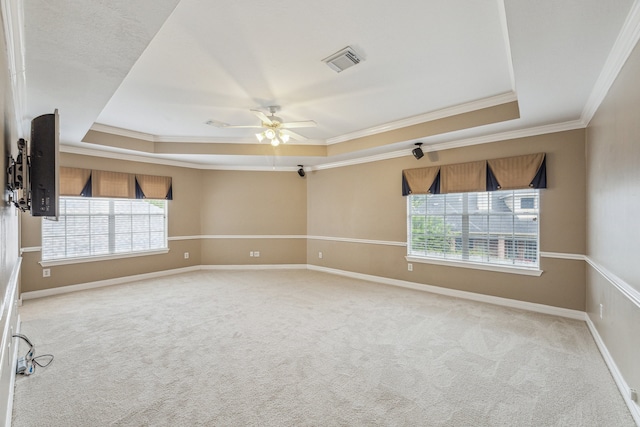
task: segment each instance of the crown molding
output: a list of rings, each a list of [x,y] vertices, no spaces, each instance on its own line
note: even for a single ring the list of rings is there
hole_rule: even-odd
[[[574,120],[572,121],[558,123],[498,133],[477,137],[422,146],[423,151],[438,151],[469,146],[506,140],[522,138],[567,131],[586,128],[581,120]]]
[[[178,143],[229,143],[231,142],[235,144],[256,144],[257,140],[254,138],[236,138],[232,139],[223,137],[206,137],[184,136],[155,136],[153,142]]]
[[[190,168],[198,168],[206,165],[199,165],[194,163],[163,159],[154,157],[149,157],[115,152],[99,150],[91,148],[80,147],[60,144],[59,149],[61,153],[75,154],[96,157],[138,162]]]
[[[405,150],[399,150],[387,153],[357,158],[348,160],[326,163],[314,166],[310,166],[309,169],[311,171],[315,171],[336,168],[361,164],[384,160],[392,159],[406,156],[411,154],[409,149]],[[411,148],[415,148],[412,145]]]
[[[107,125],[98,123],[94,123],[89,130],[120,136],[142,140],[152,142],[154,142],[156,137],[152,134],[145,133],[126,129]]]
[[[183,161],[170,160],[154,157],[150,157],[130,154],[117,152],[106,151],[89,148],[66,145],[60,144],[59,151],[63,153],[74,154],[119,160],[154,164],[204,170],[226,170],[249,171],[264,171],[287,172],[298,171],[298,167],[251,166],[208,165]],[[305,166],[305,170],[311,170]]]
[[[421,147],[424,152],[444,151],[450,149],[501,141],[566,131],[585,128],[585,125],[579,120],[572,121],[524,129],[492,134],[484,136],[432,144],[424,143]],[[348,160],[328,163],[310,167],[311,171],[336,168],[402,157],[411,155],[411,149],[415,148],[413,144],[404,149],[387,153]]]
[[[163,136],[140,132],[98,123],[94,123],[91,127],[90,130],[114,135],[137,139],[150,142],[159,143],[201,143],[205,144],[218,143],[251,144],[256,144],[256,138],[240,138],[210,137],[206,136],[202,137],[192,136]],[[325,140],[307,140],[304,144],[291,140],[287,145],[307,145],[310,143],[325,145]]]
[[[297,167],[252,166],[210,165],[129,154],[60,144],[60,152],[121,160],[165,165],[205,170],[268,171],[288,172],[297,171]],[[492,134],[484,136],[427,145],[422,145],[423,151],[428,152],[440,151],[457,148],[500,141],[540,135],[585,128],[581,120],[566,122]],[[325,163],[313,166],[304,167],[305,171],[314,171],[330,169],[355,165],[403,157],[411,155],[411,149],[415,147],[411,145],[405,149],[347,160]]]
[[[25,57],[24,36],[23,32],[24,24],[24,17],[22,0],[2,0],[1,5],[3,23],[7,53],[7,59],[11,82],[11,89],[16,125],[17,136],[20,138],[29,138],[30,129],[30,125],[26,115],[27,98],[26,93]]]
[[[367,129],[362,130],[327,139],[327,145],[335,144],[359,138],[375,135],[380,133],[398,129],[405,127],[466,113],[503,104],[510,102],[517,101],[517,95],[513,92],[506,93],[462,104],[427,113],[395,121]]]
[[[634,48],[640,39],[640,0],[635,0],[613,46],[581,114],[581,121],[587,126],[595,114]]]

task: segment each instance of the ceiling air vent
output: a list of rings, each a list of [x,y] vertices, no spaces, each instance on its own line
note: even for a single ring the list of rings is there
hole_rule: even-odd
[[[336,53],[322,60],[329,66],[329,67],[338,73],[359,63],[361,60],[356,53],[352,48],[348,46]]]

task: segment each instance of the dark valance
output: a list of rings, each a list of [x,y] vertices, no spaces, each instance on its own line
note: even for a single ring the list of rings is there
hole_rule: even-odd
[[[172,178],[170,177],[135,174],[76,168],[60,167],[60,196],[67,196],[122,198],[129,198],[163,199],[172,200]]]
[[[403,196],[411,194],[437,194],[490,191],[513,189],[536,188],[546,188],[546,157],[544,153],[464,163],[403,170],[402,179],[402,192]]]

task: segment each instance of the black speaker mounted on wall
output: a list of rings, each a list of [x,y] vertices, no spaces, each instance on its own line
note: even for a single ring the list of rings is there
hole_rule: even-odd
[[[421,159],[424,155],[424,154],[421,148],[422,143],[421,142],[414,145],[418,146],[412,150],[412,152],[413,156],[417,159]]]

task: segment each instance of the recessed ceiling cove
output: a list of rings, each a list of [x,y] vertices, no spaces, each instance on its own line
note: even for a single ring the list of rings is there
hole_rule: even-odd
[[[316,120],[318,127],[298,132],[310,140],[323,140],[386,123],[512,91],[510,59],[498,1],[436,1],[412,0],[399,4],[328,0],[320,2],[239,0],[231,2],[213,2],[206,0],[183,0],[136,63],[97,119],[97,123],[162,136],[218,137],[233,140],[254,137],[250,129],[216,129],[203,124],[211,118],[227,123],[246,123],[252,119],[251,110],[279,104],[284,121]],[[349,45],[357,52],[361,63],[336,74],[322,60]]]

